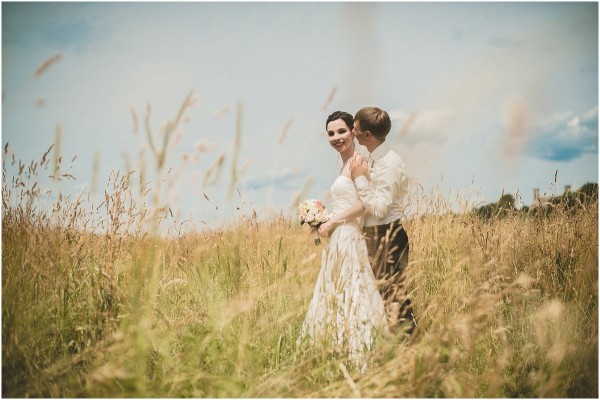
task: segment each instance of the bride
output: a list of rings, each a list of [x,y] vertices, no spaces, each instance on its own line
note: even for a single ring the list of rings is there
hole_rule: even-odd
[[[308,336],[311,340],[332,343],[337,352],[347,356],[351,363],[362,371],[366,368],[367,354],[371,347],[376,336],[387,332],[387,322],[382,298],[375,284],[375,278],[369,262],[366,244],[361,232],[362,216],[365,211],[358,197],[357,192],[349,173],[348,162],[355,153],[354,137],[352,132],[353,116],[347,113],[336,111],[327,118],[326,127],[330,145],[338,151],[343,161],[341,172],[331,187],[333,201],[332,218],[320,226],[318,233],[322,236],[330,236],[329,242],[323,251],[321,268],[307,314],[301,330],[301,338]]]

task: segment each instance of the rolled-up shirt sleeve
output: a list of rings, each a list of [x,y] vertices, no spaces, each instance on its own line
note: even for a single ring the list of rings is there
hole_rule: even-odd
[[[361,201],[367,211],[377,218],[384,218],[392,205],[395,193],[404,178],[404,170],[397,168],[389,168],[382,175],[377,177],[373,185],[371,185],[365,176],[360,176],[355,179],[355,184]]]

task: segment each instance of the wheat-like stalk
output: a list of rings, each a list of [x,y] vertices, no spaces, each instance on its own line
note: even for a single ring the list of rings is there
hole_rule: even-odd
[[[76,179],[61,162],[60,139],[35,161],[10,160],[14,153],[7,142],[4,147],[2,204],[2,313],[3,395],[10,397],[549,397],[597,397],[598,393],[598,206],[597,193],[562,197],[549,207],[530,210],[507,208],[486,216],[478,213],[481,195],[467,187],[455,194],[437,187],[428,192],[414,183],[407,203],[405,228],[410,238],[410,263],[406,278],[418,326],[410,340],[398,333],[378,338],[364,375],[332,341],[310,344],[297,342],[319,270],[323,247],[315,247],[307,232],[287,214],[266,214],[247,204],[239,189],[240,217],[227,227],[208,226],[183,232],[178,210],[169,195],[184,167],[174,165],[175,133],[194,99],[189,95],[161,136],[154,134],[148,112],[145,119],[147,136],[137,155],[136,170],[112,170],[98,200],[91,190],[64,194],[54,179]],[[240,104],[231,159],[230,192],[243,170],[238,165],[242,137]],[[217,182],[226,159],[223,151],[205,179],[207,186]],[[309,179],[292,202],[304,197],[313,181]],[[200,200],[205,204],[213,197],[208,191]],[[207,150],[201,142],[198,152]]]

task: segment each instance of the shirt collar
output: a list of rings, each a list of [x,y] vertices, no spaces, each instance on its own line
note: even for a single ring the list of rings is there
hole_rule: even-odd
[[[375,160],[373,161],[377,161],[379,160],[390,150],[390,146],[385,142],[383,142],[375,149],[370,154],[371,159]]]

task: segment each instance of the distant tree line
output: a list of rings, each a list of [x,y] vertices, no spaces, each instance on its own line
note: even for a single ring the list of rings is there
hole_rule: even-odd
[[[541,203],[528,206],[524,206],[517,210],[515,206],[516,200],[512,194],[506,194],[502,195],[498,202],[490,203],[474,209],[474,213],[484,219],[500,218],[505,217],[510,214],[521,213],[532,215],[548,215],[558,208],[569,211],[572,211],[584,206],[598,202],[598,183],[585,183],[582,187],[575,191],[566,191],[562,195],[549,197],[545,197]]]

